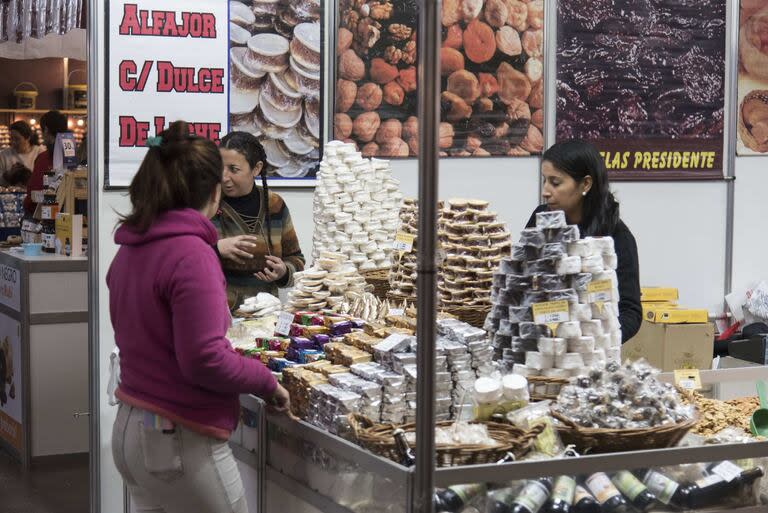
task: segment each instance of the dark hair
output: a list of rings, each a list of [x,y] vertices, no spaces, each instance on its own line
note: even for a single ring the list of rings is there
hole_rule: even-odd
[[[264,207],[265,217],[265,230],[269,249],[272,250],[271,229],[271,218],[269,210],[269,194],[266,173],[266,153],[262,145],[256,137],[250,133],[239,131],[234,131],[226,135],[221,141],[220,148],[233,150],[241,154],[246,160],[252,169],[260,162],[264,164],[260,173],[262,184],[262,199]]]
[[[157,144],[151,145],[129,187],[129,194],[133,209],[130,215],[121,218],[121,223],[129,225],[144,233],[160,214],[170,210],[188,208],[200,210],[209,202],[217,185],[221,183],[223,166],[221,156],[215,144],[207,139],[192,135],[186,122],[176,121],[160,134]]]
[[[15,131],[17,132],[32,145],[37,145],[38,143],[37,134],[26,121],[20,120],[11,124],[9,128],[10,131]]]
[[[40,125],[41,129],[47,129],[52,136],[55,136],[60,133],[68,131],[67,117],[58,111],[52,110],[43,114],[40,120]]]
[[[607,174],[603,159],[598,151],[592,144],[579,140],[571,140],[557,143],[544,152],[541,160],[550,162],[554,167],[572,177],[576,182],[580,183],[589,175],[592,179],[592,186],[583,200],[582,215],[580,226],[582,234],[592,236],[607,236],[612,235],[619,221],[619,205],[610,190]]]
[[[16,165],[8,169],[3,173],[3,177],[9,186],[26,186],[30,178],[32,173],[26,166],[20,165]]]

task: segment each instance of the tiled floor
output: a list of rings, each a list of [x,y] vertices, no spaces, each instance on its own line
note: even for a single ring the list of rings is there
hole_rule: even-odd
[[[22,475],[19,465],[4,450],[0,449],[0,513],[89,513],[89,476],[87,455],[79,455],[35,465],[26,476]]]

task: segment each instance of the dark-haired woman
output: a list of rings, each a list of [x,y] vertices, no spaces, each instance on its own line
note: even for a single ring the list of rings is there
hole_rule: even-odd
[[[37,144],[37,135],[26,121],[17,121],[9,126],[10,136],[10,147],[0,151],[0,185],[8,185],[7,175],[12,172],[17,175],[22,173],[21,168],[25,168],[31,173],[36,159],[40,153],[44,151],[44,147]]]
[[[581,141],[568,141],[555,144],[542,155],[543,198],[546,203],[535,210],[528,223],[528,227],[535,227],[535,214],[547,210],[564,210],[568,224],[578,224],[581,236],[613,236],[618,262],[617,272],[619,295],[619,320],[622,332],[622,342],[629,340],[638,332],[642,319],[642,310],[640,300],[639,265],[637,247],[634,237],[619,215],[619,205],[611,192],[603,160],[598,150],[591,144]]]
[[[123,218],[114,239],[120,247],[107,275],[112,323],[121,361],[120,383],[115,395],[121,402],[113,429],[112,448],[116,466],[128,489],[136,510],[149,512],[248,513],[242,481],[228,441],[239,420],[239,394],[250,393],[263,397],[273,410],[291,415],[289,395],[260,361],[246,358],[235,352],[225,336],[231,320],[226,303],[225,280],[213,247],[218,235],[210,219],[217,211],[221,193],[222,163],[218,148],[211,141],[190,135],[187,124],[177,121],[164,133],[147,141],[150,147],[129,188],[132,212]]]
[[[48,111],[41,117],[40,122],[45,150],[39,154],[35,161],[32,173],[27,184],[27,194],[24,201],[24,208],[28,215],[33,215],[36,209],[37,205],[32,199],[31,191],[42,190],[44,182],[44,173],[53,169],[53,154],[56,136],[60,133],[66,132],[68,129],[66,116],[57,111]]]
[[[236,309],[246,297],[252,297],[262,291],[278,296],[278,288],[290,286],[294,272],[303,270],[305,262],[287,205],[279,195],[268,190],[265,174],[266,155],[262,146],[252,134],[241,132],[232,132],[223,138],[219,147],[224,165],[222,188],[223,196],[218,215],[213,220],[219,233],[218,249],[227,281],[228,300],[230,308]],[[261,175],[262,187],[256,186],[255,178]]]

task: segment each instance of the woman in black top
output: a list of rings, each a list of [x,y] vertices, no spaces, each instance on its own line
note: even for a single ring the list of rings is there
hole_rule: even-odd
[[[606,171],[601,155],[595,147],[583,141],[568,141],[555,144],[544,153],[542,158],[543,198],[546,202],[535,210],[526,227],[535,227],[535,213],[548,210],[564,210],[568,224],[578,224],[582,236],[613,236],[618,262],[617,274],[619,293],[619,319],[622,331],[622,342],[629,340],[638,332],[642,319],[642,310],[640,300],[639,266],[636,242],[632,234],[619,215],[619,205],[610,190]]]

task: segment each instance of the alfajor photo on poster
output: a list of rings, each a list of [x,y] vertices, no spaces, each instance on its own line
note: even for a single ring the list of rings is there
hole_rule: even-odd
[[[230,2],[229,44],[230,68],[229,130],[249,132],[257,136],[264,147],[267,156],[269,179],[283,182],[315,180],[321,157],[322,127],[322,89],[321,78],[323,70],[322,9],[320,0],[243,0]]]

